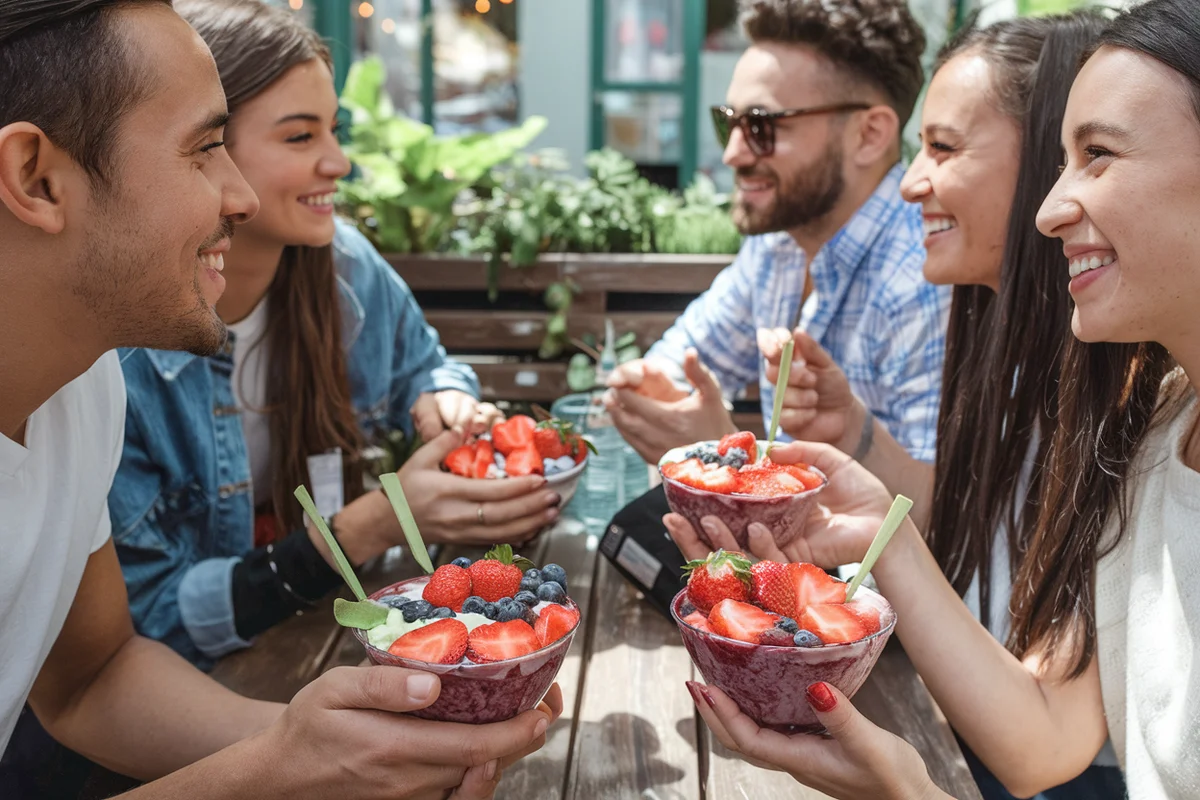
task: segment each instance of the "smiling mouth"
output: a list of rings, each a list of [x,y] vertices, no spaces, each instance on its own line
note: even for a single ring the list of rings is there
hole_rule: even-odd
[[[1110,265],[1116,260],[1115,256],[1107,255],[1106,256],[1074,259],[1069,262],[1069,275],[1072,279],[1086,272]]]
[[[331,192],[299,198],[299,202],[306,205],[318,207],[324,207],[331,206],[334,201],[334,193]]]
[[[927,237],[935,234],[954,229],[958,226],[954,219],[947,217],[939,217],[937,218],[923,218],[924,233]]]
[[[217,272],[222,272],[224,265],[223,252],[203,252],[199,254],[199,261],[202,266],[208,269],[211,269]]]

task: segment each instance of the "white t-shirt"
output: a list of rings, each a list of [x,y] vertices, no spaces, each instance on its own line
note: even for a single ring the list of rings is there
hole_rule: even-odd
[[[1200,621],[1200,474],[1183,463],[1180,449],[1198,411],[1194,396],[1172,421],[1151,432],[1130,473],[1128,529],[1117,548],[1099,561],[1096,580],[1097,646],[1103,701],[1111,739],[1124,769],[1130,800],[1189,800],[1200,797]]]
[[[0,525],[5,533],[0,541],[0,674],[0,751],[6,746],[35,679],[59,633],[76,594],[89,556],[109,541],[111,528],[106,500],[124,447],[125,389],[117,352],[108,352],[84,374],[61,389],[28,418],[23,446],[0,434]]]
[[[268,354],[266,345],[255,346],[265,334],[268,321],[268,304],[265,296],[252,312],[240,322],[227,326],[234,335],[234,351],[233,392],[236,403],[241,410],[241,420],[249,459],[255,506],[269,500],[272,494],[270,455],[271,440],[268,416],[262,412],[267,402]]]

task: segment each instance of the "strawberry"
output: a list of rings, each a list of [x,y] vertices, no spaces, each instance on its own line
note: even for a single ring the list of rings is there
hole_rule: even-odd
[[[519,590],[525,569],[534,567],[525,559],[514,558],[511,545],[498,545],[488,552],[485,557],[472,563],[466,570],[470,577],[472,592],[487,602],[494,602],[504,598],[514,596]]]
[[[472,594],[472,580],[466,569],[452,564],[437,567],[423,591],[422,598],[436,607],[448,607],[457,613],[461,612],[463,602]]]
[[[751,569],[749,560],[741,553],[718,549],[703,560],[692,560],[682,568],[690,574],[688,585],[688,597],[699,610],[707,612],[724,599],[743,601],[749,600]]]
[[[730,466],[720,466],[713,469],[705,469],[693,485],[697,488],[720,494],[731,494],[737,491],[738,480],[735,471]]]
[[[474,472],[475,454],[475,446],[467,444],[456,448],[449,453],[443,463],[451,473],[465,477],[472,477]]]
[[[387,651],[392,655],[433,664],[452,664],[460,662],[468,648],[468,630],[465,624],[456,619],[442,619],[425,626],[412,630],[395,640]]]
[[[846,585],[832,578],[817,566],[807,563],[793,563],[788,565],[789,574],[795,593],[795,611],[790,616],[795,619],[809,606],[821,604],[839,604],[845,601]]]
[[[806,465],[802,464],[790,464],[788,465],[783,465],[783,469],[789,474],[799,480],[804,486],[804,490],[807,491],[821,487],[824,483],[823,479]]]
[[[771,561],[763,561],[753,565],[751,569],[751,601],[769,611],[785,616],[794,618],[797,613],[795,587],[790,576],[789,564]]]
[[[523,620],[510,620],[512,621],[486,624],[474,629],[468,636],[466,655],[469,660],[476,663],[487,663],[520,657],[541,648],[538,637],[531,626]]]
[[[512,452],[527,446],[532,443],[532,435],[536,424],[532,418],[524,415],[517,415],[493,426],[491,433],[492,442],[496,450],[506,456]]]
[[[511,478],[533,474],[544,474],[544,467],[543,458],[531,443],[530,445],[510,452],[506,458],[505,471]]]
[[[772,497],[795,494],[806,491],[806,486],[798,479],[785,470],[768,470],[756,468],[739,472],[737,478],[738,493],[762,497]]]
[[[487,478],[489,469],[495,466],[494,453],[494,449],[490,442],[481,439],[477,444],[477,448],[473,465],[472,472],[473,477],[478,479]]]
[[[746,453],[751,464],[757,459],[757,444],[755,436],[752,432],[743,431],[725,436],[719,441],[717,448],[718,455],[725,456],[731,448],[740,448]]]
[[[708,622],[707,616],[702,612],[697,610],[693,612],[684,618],[684,622],[697,629],[706,633],[711,632]]]
[[[538,616],[534,629],[541,647],[544,647],[560,639],[570,633],[575,627],[580,617],[579,612],[575,609],[556,604],[551,604],[544,608]]]
[[[798,626],[815,634],[826,644],[853,642],[864,638],[875,632],[878,628],[872,630],[860,614],[849,605],[842,603],[812,605],[808,607],[797,621]]]
[[[708,624],[713,633],[742,641],[758,644],[762,642],[765,636],[769,637],[779,617],[750,604],[728,599],[720,602],[711,611],[708,618]]]
[[[543,458],[558,458],[568,455],[578,462],[586,455],[586,450],[595,448],[576,432],[573,425],[567,421],[556,419],[549,419],[538,424],[533,434],[534,445]]]

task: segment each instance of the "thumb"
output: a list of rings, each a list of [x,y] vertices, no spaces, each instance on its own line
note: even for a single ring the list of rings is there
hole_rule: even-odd
[[[880,729],[865,718],[837,688],[826,682],[817,682],[808,686],[806,693],[807,700],[818,719],[825,727],[829,734],[835,739],[850,753],[865,752],[871,748],[873,737]]]
[[[433,439],[444,429],[439,402],[433,393],[422,393],[417,398],[410,410],[410,414],[415,429],[426,442]]]
[[[795,344],[794,360],[798,357],[803,360],[812,368],[824,368],[833,365],[833,360],[829,353],[812,337],[806,332],[798,328],[792,333]]]
[[[415,451],[408,462],[421,467],[436,467],[456,448],[464,444],[464,434],[460,431],[452,429],[443,430]]]
[[[720,385],[715,376],[700,360],[697,351],[689,348],[686,352],[683,364],[684,373],[688,380],[705,399],[721,399],[722,394]]]
[[[364,709],[394,712],[405,712],[426,708],[436,700],[440,693],[440,680],[436,675],[394,666],[374,666],[370,667],[338,667],[320,676],[312,685],[322,688],[318,704],[331,709]]]

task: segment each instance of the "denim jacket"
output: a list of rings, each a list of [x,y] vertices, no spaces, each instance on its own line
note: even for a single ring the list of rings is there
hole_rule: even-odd
[[[114,540],[126,581],[133,618],[139,633],[163,642],[203,669],[210,668],[217,657],[250,644],[236,635],[231,592],[233,567],[253,546],[253,492],[247,448],[232,385],[232,338],[221,353],[208,358],[177,352],[142,349],[121,351],[128,396],[125,447],[109,498]],[[339,275],[348,373],[353,402],[365,439],[375,442],[383,431],[398,429],[413,433],[409,410],[420,393],[456,389],[478,396],[478,382],[471,368],[448,359],[407,286],[352,225],[338,221],[333,251]]]

